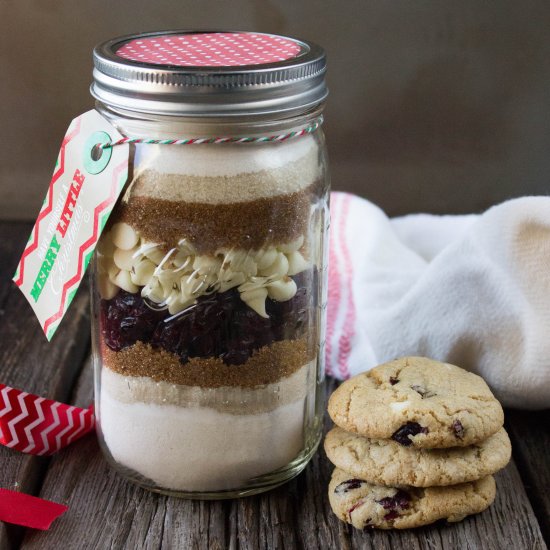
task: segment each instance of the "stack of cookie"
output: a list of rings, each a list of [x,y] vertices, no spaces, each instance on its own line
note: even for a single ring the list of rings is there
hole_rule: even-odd
[[[330,397],[328,411],[337,426],[327,434],[324,447],[328,457],[336,467],[329,486],[329,498],[332,509],[340,519],[358,528],[402,529],[428,524],[437,520],[459,521],[468,515],[484,511],[495,499],[495,482],[492,474],[505,466],[510,459],[511,445],[503,424],[503,409],[482,378],[453,365],[418,357],[406,357],[380,366],[344,382]]]

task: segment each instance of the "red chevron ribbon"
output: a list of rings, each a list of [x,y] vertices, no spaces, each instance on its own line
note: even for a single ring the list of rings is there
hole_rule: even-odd
[[[51,455],[88,433],[94,428],[95,422],[92,408],[84,409],[72,406],[31,394],[0,384],[0,443],[8,447],[25,453],[37,455]]]
[[[47,530],[55,519],[64,513],[68,508],[67,506],[43,499],[15,491],[0,488],[0,521],[6,522],[36,529]]]

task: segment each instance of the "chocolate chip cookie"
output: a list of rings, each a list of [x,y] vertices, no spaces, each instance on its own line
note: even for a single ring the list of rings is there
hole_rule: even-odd
[[[412,447],[406,448],[392,439],[384,440],[370,439],[347,432],[337,426],[327,434],[324,445],[327,456],[336,467],[349,473],[351,477],[357,477],[374,484],[385,485],[408,485],[416,487],[444,486],[473,481],[494,473],[502,468],[509,462],[511,454],[511,443],[504,428],[477,445],[439,449],[425,449]]]
[[[504,417],[502,407],[482,378],[453,365],[421,357],[406,357],[381,365],[346,381],[333,393],[329,401],[328,410],[334,422],[344,430],[373,439],[392,439],[404,447],[441,448],[472,445],[482,441],[494,434],[503,426]]]
[[[411,528],[429,524],[440,519],[445,519],[451,522],[459,521],[468,515],[478,513],[484,510],[495,500],[495,482],[493,476],[486,476],[478,481],[443,487],[420,488],[410,487],[388,487],[371,484],[336,468],[333,473],[329,488],[329,500],[333,511],[342,520],[360,529],[376,528],[385,529],[400,529]]]

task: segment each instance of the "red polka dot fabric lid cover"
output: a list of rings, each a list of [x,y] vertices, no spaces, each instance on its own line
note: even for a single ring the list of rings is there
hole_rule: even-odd
[[[289,38],[257,33],[233,32],[212,33],[170,34],[136,38],[125,43],[116,51],[117,55],[126,59],[138,62],[160,65],[199,67],[244,66],[276,63],[297,57],[302,51],[301,44]]]

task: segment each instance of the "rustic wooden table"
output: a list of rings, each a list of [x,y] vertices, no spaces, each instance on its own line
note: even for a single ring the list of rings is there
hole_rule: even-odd
[[[402,532],[360,532],[340,522],[331,512],[326,494],[331,467],[323,451],[319,451],[303,473],[291,482],[267,494],[244,499],[215,502],[186,501],[152,494],[126,482],[109,469],[93,435],[86,437],[49,459],[29,456],[0,447],[0,487],[15,489],[66,504],[70,507],[67,513],[55,522],[49,532],[31,531],[0,523],[0,549],[140,549],[144,548],[211,549],[223,548],[270,549],[280,548],[331,549],[487,549],[503,550],[544,549],[550,537],[550,411],[534,413],[507,410],[507,425],[514,447],[514,460],[497,477],[498,494],[495,503],[485,512],[454,525],[441,524]],[[0,382],[60,401],[87,407],[92,399],[92,376],[89,358],[89,312],[87,291],[81,289],[71,307],[70,314],[51,343],[47,343],[28,305],[10,280],[31,228],[28,223],[0,222]],[[329,381],[329,390],[335,386],[335,381]]]

